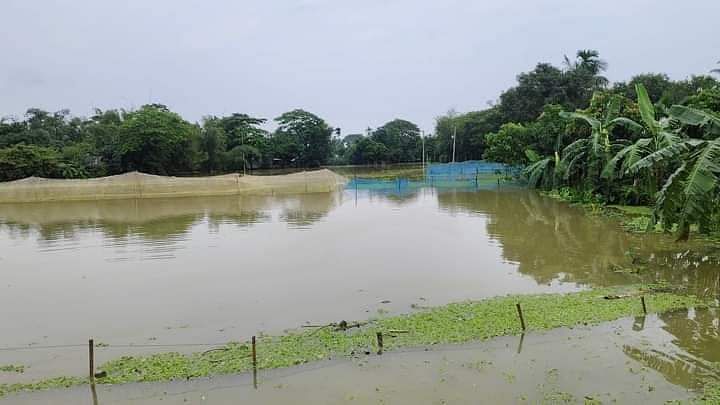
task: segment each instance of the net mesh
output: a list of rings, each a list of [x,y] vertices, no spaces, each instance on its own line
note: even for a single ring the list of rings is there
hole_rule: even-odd
[[[513,173],[515,169],[505,164],[481,161],[465,161],[456,163],[432,164],[426,167],[422,178],[405,178],[399,177],[394,179],[380,178],[366,178],[355,176],[348,182],[346,189],[365,190],[396,195],[410,194],[420,189],[428,187],[440,189],[444,188],[457,189],[469,189],[492,188],[500,184],[500,180],[506,181],[509,175]]]
[[[473,179],[478,175],[498,175],[507,173],[510,169],[507,165],[500,163],[481,161],[465,161],[461,162],[457,162],[441,164],[431,164],[427,167],[426,174],[429,177],[460,180]]]
[[[288,194],[327,192],[341,189],[345,186],[346,178],[326,169],[294,173],[285,175],[263,176],[243,176],[236,174],[206,177],[171,177],[152,175],[136,172],[94,179],[51,179],[32,177],[11,182],[0,183],[0,203],[25,202],[121,199],[202,196],[234,195],[238,194],[249,195]]]

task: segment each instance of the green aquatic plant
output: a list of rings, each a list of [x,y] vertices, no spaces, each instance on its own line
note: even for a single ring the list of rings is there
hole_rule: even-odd
[[[9,364],[7,365],[0,365],[0,372],[13,373],[24,373],[25,369],[24,365]]]
[[[35,382],[27,383],[0,384],[0,398],[6,395],[23,391],[35,391],[51,389],[67,388],[87,383],[89,381],[85,378],[73,377],[64,377],[59,377],[51,378]]]
[[[705,302],[699,298],[635,287],[621,289],[611,288],[590,290],[576,293],[508,296],[456,303],[403,315],[384,318],[369,322],[361,327],[343,330],[331,327],[321,327],[314,330],[296,330],[280,336],[260,336],[257,340],[257,369],[266,369],[288,367],[338,356],[362,355],[377,351],[376,335],[381,332],[384,337],[384,350],[401,348],[475,341],[522,332],[515,305],[521,303],[528,330],[538,330],[591,324],[642,314],[641,300],[632,297],[645,293],[648,310],[657,313],[681,308],[706,306]],[[194,354],[166,353],[143,356],[126,356],[106,363],[99,368],[106,376],[97,379],[98,383],[107,384],[160,381],[252,371],[252,348],[250,342],[234,342],[213,350]],[[0,385],[0,394],[22,391],[61,387],[86,383],[85,379],[66,377],[26,384]],[[610,295],[629,297],[621,299],[605,299]]]

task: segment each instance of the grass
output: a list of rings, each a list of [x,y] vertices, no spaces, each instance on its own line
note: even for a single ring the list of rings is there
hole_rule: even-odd
[[[405,315],[384,318],[372,321],[358,330],[336,331],[330,327],[311,330],[299,330],[280,336],[259,336],[257,348],[258,369],[267,369],[288,367],[337,356],[347,356],[375,351],[376,332],[384,332],[385,350],[405,347],[468,342],[521,333],[515,303],[521,303],[528,329],[537,330],[593,324],[643,313],[640,300],[632,298],[609,300],[602,298],[609,294],[645,294],[649,311],[662,312],[681,308],[706,306],[705,302],[692,296],[684,296],[671,293],[640,290],[638,286],[620,289],[597,289],[576,293],[509,296],[450,304]],[[250,344],[246,342],[233,342],[217,350],[193,354],[165,353],[143,356],[127,356],[108,362],[99,368],[108,375],[98,379],[98,383],[116,384],[120,383],[165,381],[215,375],[247,372],[252,369]],[[0,384],[0,396],[16,392],[65,387],[86,383],[86,379],[71,377],[60,377],[32,383]]]

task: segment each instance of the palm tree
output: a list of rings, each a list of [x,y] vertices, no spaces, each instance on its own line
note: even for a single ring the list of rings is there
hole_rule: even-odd
[[[720,74],[720,68],[716,68],[718,69],[711,69],[711,71],[709,72],[713,73]],[[720,61],[717,63],[720,64]]]
[[[600,76],[600,73],[605,71],[609,64],[604,60],[599,58],[599,52],[595,50],[579,50],[576,54],[575,60],[570,60],[566,54],[564,58],[564,62],[569,72],[582,73],[590,77],[593,77],[594,85],[598,87],[605,87],[609,82],[609,80],[603,76]]]

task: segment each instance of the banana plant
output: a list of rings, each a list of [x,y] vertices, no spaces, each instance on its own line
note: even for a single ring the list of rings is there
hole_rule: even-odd
[[[653,214],[653,223],[660,221],[667,230],[677,223],[677,240],[685,240],[689,238],[691,225],[698,224],[701,228],[708,224],[713,213],[717,210],[720,174],[720,138],[716,135],[714,139],[686,139],[672,147],[663,148],[663,155],[667,159],[678,159],[682,162],[669,177],[658,193]],[[671,118],[686,126],[700,127],[707,134],[706,138],[710,138],[720,126],[720,118],[706,112],[683,106],[673,106],[670,110]]]
[[[557,149],[552,157],[541,158],[537,153],[529,149],[525,151],[525,152],[531,164],[524,169],[523,170],[523,174],[528,180],[528,186],[532,188],[537,188],[541,185],[549,186],[553,188],[557,185],[559,169],[560,167],[560,156]]]
[[[587,123],[591,128],[590,137],[578,139],[563,149],[562,156],[557,166],[564,179],[569,179],[578,163],[583,162],[587,171],[584,175],[586,179],[591,181],[597,178],[612,157],[624,144],[612,141],[610,135],[614,127],[618,125],[629,125],[631,121],[622,117],[618,117],[621,105],[619,97],[613,96],[608,103],[604,117],[600,120],[587,114],[576,112],[563,112],[559,114],[564,118],[581,120]]]
[[[635,177],[635,185],[639,186],[638,182],[644,179],[647,186],[649,195],[654,196],[666,171],[666,161],[660,158],[665,149],[676,145],[683,139],[671,128],[671,120],[667,118],[658,119],[655,109],[643,84],[635,84],[642,124],[626,118],[622,118],[617,121],[633,131],[645,135],[635,142],[623,147],[608,162],[601,174],[602,177],[610,180],[630,174]]]

